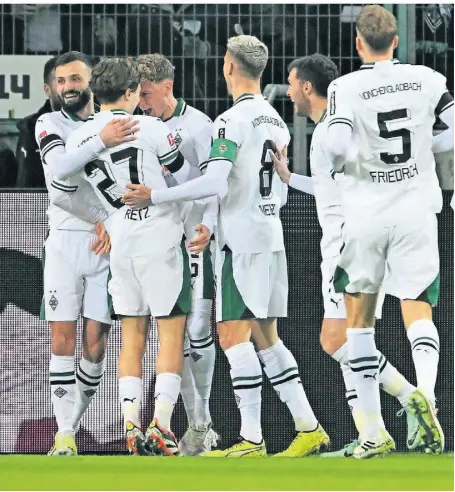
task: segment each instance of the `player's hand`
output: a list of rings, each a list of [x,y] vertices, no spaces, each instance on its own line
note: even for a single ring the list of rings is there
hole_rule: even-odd
[[[287,150],[287,146],[284,146],[283,150],[281,151],[277,149],[275,153],[270,149],[269,152],[271,158],[274,165],[275,170],[278,174],[283,182],[289,184],[289,180],[291,176],[291,174],[288,168]]]
[[[93,243],[91,248],[95,255],[106,254],[110,252],[111,246],[110,237],[103,223],[99,223],[95,225],[97,237]]]
[[[129,184],[125,187],[130,191],[125,192],[122,196],[122,200],[125,205],[129,206],[134,209],[141,209],[151,205],[151,188],[141,184]]]
[[[129,118],[115,119],[106,124],[100,134],[100,136],[104,144],[107,148],[114,147],[123,143],[136,140],[135,134],[139,129],[139,122],[131,117]]]
[[[200,254],[205,248],[209,242],[211,237],[210,231],[207,227],[202,224],[197,224],[194,229],[197,233],[197,235],[194,239],[189,242],[189,248],[192,253],[196,254]]]

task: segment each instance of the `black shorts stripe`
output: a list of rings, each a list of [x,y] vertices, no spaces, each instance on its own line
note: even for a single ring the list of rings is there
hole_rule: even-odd
[[[453,105],[453,98],[451,94],[447,90],[441,97],[435,110],[435,114],[438,116],[444,111]]]
[[[349,402],[351,400],[359,398],[357,396],[357,394],[356,394],[346,397],[346,401]]]

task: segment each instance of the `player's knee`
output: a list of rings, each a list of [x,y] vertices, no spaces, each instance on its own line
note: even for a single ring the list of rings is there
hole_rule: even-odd
[[[75,330],[70,327],[66,326],[52,325],[52,353],[59,356],[72,355],[74,354],[75,347],[76,341],[76,334]]]
[[[220,346],[224,351],[238,344],[248,342],[250,339],[250,331],[249,322],[242,322],[228,322],[218,323],[217,328]]]
[[[92,363],[97,364],[102,361],[105,357],[106,349],[106,344],[104,340],[98,340],[88,344],[86,344],[83,349],[83,356],[87,361]]]
[[[322,348],[327,354],[331,356],[340,348],[340,344],[339,341],[330,336],[330,334],[323,331],[322,331],[320,335],[320,343]]]
[[[190,314],[187,319],[186,327],[188,334],[190,340],[198,342],[203,340],[211,335],[210,314],[209,312],[196,312]]]

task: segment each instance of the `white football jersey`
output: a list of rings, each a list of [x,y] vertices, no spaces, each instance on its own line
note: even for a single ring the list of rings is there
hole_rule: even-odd
[[[244,94],[237,99],[232,107],[215,120],[213,134],[213,144],[209,161],[224,159],[231,161],[233,165],[229,176],[227,194],[221,199],[218,226],[218,239],[221,249],[226,244],[234,253],[252,253],[282,251],[284,247],[282,226],[279,214],[283,189],[280,178],[274,171],[269,152],[277,147],[280,149],[289,144],[290,138],[289,130],[275,109],[259,94]]]
[[[332,82],[328,91],[328,127],[335,124],[345,124],[353,127],[353,145],[357,154],[356,158],[348,159],[344,166],[343,193],[344,213],[358,216],[380,218],[390,222],[407,219],[411,210],[416,217],[419,211],[438,211],[442,202],[441,194],[435,171],[435,162],[432,150],[432,130],[435,119],[435,113],[446,92],[446,77],[426,67],[400,64],[398,60],[387,60],[361,66],[359,71],[341,77]]]
[[[99,153],[98,158],[86,165],[82,175],[90,183],[109,215],[108,228],[112,245],[124,257],[159,254],[181,243],[183,234],[183,227],[176,203],[166,203],[135,210],[124,205],[121,199],[128,183],[144,184],[152,189],[167,188],[162,171],[162,165],[172,168],[178,154],[172,134],[163,122],[157,118],[146,116],[135,116],[139,123],[139,131],[135,134],[136,140],[106,149]],[[127,112],[115,110],[98,112],[89,121],[70,136],[67,143],[68,152],[80,148],[102,129],[111,119],[131,116]]]
[[[313,131],[310,150],[310,166],[318,219],[322,230],[321,249],[322,258],[324,259],[333,257],[339,255],[341,243],[341,231],[344,218],[342,207],[342,203],[341,190],[338,181],[335,181],[335,177],[332,169],[332,164],[324,150],[324,144],[326,139],[327,129],[327,116],[325,112]]]
[[[49,194],[57,190],[67,193],[75,193],[74,199],[79,200],[85,200],[86,198],[82,191],[84,187],[77,191],[82,179],[80,176],[74,176],[65,180],[57,180],[52,176],[47,167],[46,160],[46,154],[52,149],[58,146],[64,146],[71,133],[82,126],[85,122],[73,114],[69,113],[63,110],[44,114],[38,119],[35,128],[35,138],[40,149],[41,158],[43,166],[46,184]],[[94,231],[94,225],[76,217],[51,203],[50,204],[47,210],[48,221],[50,229]]]
[[[200,111],[193,107],[188,105],[183,99],[178,99],[178,103],[173,115],[168,120],[163,120],[166,125],[173,133],[175,142],[180,152],[191,167],[189,173],[187,180],[191,180],[202,175],[202,172],[207,165],[211,147],[213,122],[209,117]],[[203,213],[205,205],[204,200],[197,200],[192,202],[184,202],[181,208],[182,219],[184,223],[186,237],[191,238],[195,235],[194,226],[202,222]],[[166,180],[169,186],[174,186],[178,184],[171,174]]]

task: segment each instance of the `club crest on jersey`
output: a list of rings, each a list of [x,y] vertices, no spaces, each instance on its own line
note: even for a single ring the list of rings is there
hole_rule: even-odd
[[[182,142],[182,138],[179,133],[177,133],[174,135],[174,139],[176,146],[177,144],[177,148]]]
[[[45,137],[47,136],[47,132],[45,130],[43,131],[39,134],[39,139],[41,140]]]
[[[218,150],[220,154],[223,154],[228,150],[226,145],[223,143],[219,145]]]

